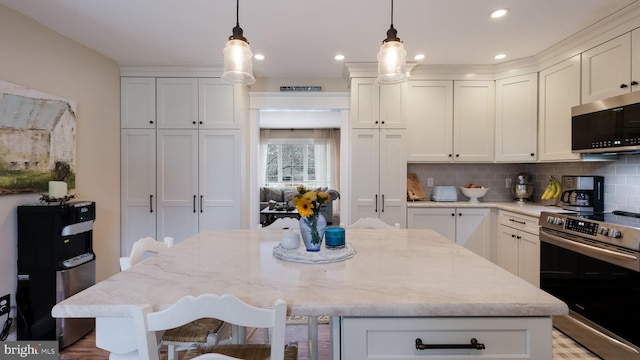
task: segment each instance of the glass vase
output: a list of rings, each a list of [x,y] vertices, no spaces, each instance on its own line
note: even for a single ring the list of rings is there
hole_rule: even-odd
[[[318,252],[321,247],[327,225],[326,220],[322,214],[317,213],[308,217],[300,217],[300,232],[307,251]]]

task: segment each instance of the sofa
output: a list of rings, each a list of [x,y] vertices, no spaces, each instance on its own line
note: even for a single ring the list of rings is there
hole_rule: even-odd
[[[270,200],[280,204],[287,203],[298,193],[296,187],[260,187],[260,211],[269,206]],[[313,190],[325,191],[330,196],[330,200],[321,207],[320,212],[325,218],[328,224],[332,224],[333,214],[333,201],[339,199],[340,195],[338,191],[326,188],[318,188]],[[266,216],[260,213],[260,223],[264,224],[266,220]]]

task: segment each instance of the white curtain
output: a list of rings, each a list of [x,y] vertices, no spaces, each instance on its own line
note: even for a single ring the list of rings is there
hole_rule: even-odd
[[[266,182],[266,168],[267,152],[267,148],[269,143],[270,133],[270,129],[260,129],[260,144],[259,149],[260,155],[259,172],[260,176],[259,183],[262,187]]]
[[[337,129],[314,129],[315,174],[319,186],[324,186],[339,191],[340,178],[339,180],[340,158],[340,131]]]

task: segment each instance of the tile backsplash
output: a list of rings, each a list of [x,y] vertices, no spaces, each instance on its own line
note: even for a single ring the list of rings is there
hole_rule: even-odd
[[[617,161],[601,162],[576,162],[503,164],[499,163],[487,164],[444,164],[432,163],[408,164],[408,173],[415,173],[429,198],[432,188],[427,186],[429,178],[433,179],[433,185],[452,185],[457,187],[472,183],[490,188],[489,193],[479,201],[511,201],[515,199],[510,188],[506,188],[506,178],[513,182],[518,173],[525,172],[530,174],[533,187],[532,203],[540,203],[540,197],[547,185],[550,176],[561,179],[562,175],[599,175],[605,177],[605,211],[620,210],[640,212],[640,155],[623,155]],[[463,201],[468,200],[458,190],[458,200]]]

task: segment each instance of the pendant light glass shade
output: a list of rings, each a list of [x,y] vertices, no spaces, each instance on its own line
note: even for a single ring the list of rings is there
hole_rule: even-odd
[[[406,52],[401,41],[389,41],[383,43],[380,48],[379,52],[377,56],[378,62],[378,76],[376,80],[378,84],[394,84],[403,82],[407,80],[406,73]]]
[[[252,59],[253,55],[247,40],[243,35],[243,31],[239,24],[239,0],[237,0],[236,17],[236,25],[233,29],[230,37],[223,50],[224,62],[224,68],[221,78],[225,81],[236,84],[250,85],[255,83],[255,79],[252,68]]]
[[[406,71],[406,54],[402,41],[397,36],[397,31],[393,25],[393,0],[391,0],[391,24],[389,29],[387,32],[387,36],[380,48],[379,52],[377,56],[378,62],[378,76],[376,80],[377,84],[394,84],[403,82],[407,80]]]
[[[236,39],[230,39],[226,44],[223,51],[224,57],[224,71],[222,75],[222,80],[232,83],[250,85],[255,83],[255,77],[253,76],[252,63],[253,54],[248,43],[242,40]]]

